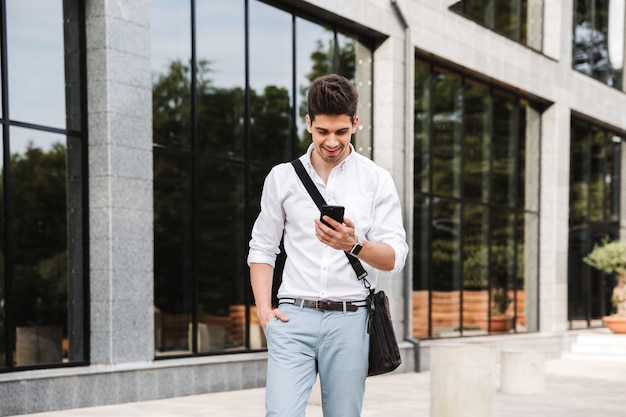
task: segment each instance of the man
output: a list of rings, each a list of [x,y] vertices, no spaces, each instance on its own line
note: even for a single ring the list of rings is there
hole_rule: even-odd
[[[356,112],[358,95],[351,83],[343,77],[334,74],[318,78],[311,85],[308,94],[307,130],[312,136],[312,144],[300,160],[327,203],[346,207],[342,224],[324,215],[329,227],[320,221],[320,212],[290,163],[279,164],[273,168],[266,178],[261,199],[261,210],[253,228],[248,260],[258,317],[266,334],[268,346],[268,361],[266,395],[266,417],[297,417],[305,415],[306,403],[319,371],[324,417],[360,417],[368,368],[369,336],[367,332],[368,313],[365,304],[368,291],[357,277],[344,252],[359,259],[368,273],[367,279],[375,288],[379,270],[396,272],[402,269],[408,252],[397,191],[389,173],[355,151],[350,142],[358,124]],[[282,236],[287,257],[278,294],[280,304],[274,309],[271,303],[273,271]]]

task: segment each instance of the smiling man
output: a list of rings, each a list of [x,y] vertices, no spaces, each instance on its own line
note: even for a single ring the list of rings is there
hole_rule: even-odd
[[[307,128],[312,137],[312,144],[300,160],[327,204],[345,207],[343,223],[324,216],[330,228],[319,220],[320,212],[290,163],[279,164],[273,168],[266,178],[261,199],[261,210],[253,228],[248,259],[252,286],[260,322],[266,334],[268,346],[268,362],[266,392],[266,416],[281,417],[299,417],[305,415],[306,403],[319,372],[324,417],[358,417],[361,413],[368,367],[369,336],[367,332],[368,313],[365,300],[369,292],[357,277],[345,254],[359,258],[368,274],[368,280],[375,289],[379,270],[397,272],[403,268],[408,251],[398,195],[390,174],[355,151],[350,141],[358,126],[357,105],[358,95],[352,84],[342,76],[332,74],[315,79],[308,92]],[[272,306],[272,285],[275,262],[283,236],[287,257],[278,294],[279,306]]]

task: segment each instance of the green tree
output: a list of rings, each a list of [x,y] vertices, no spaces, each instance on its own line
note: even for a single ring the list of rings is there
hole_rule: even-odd
[[[156,76],[153,88],[153,126],[155,143],[170,148],[172,153],[156,146],[154,162],[155,233],[155,295],[157,306],[166,313],[190,311],[192,266],[195,262],[199,279],[198,297],[206,313],[227,314],[229,305],[242,297],[240,264],[244,256],[245,242],[241,241],[245,198],[243,173],[244,115],[245,96],[242,88],[216,88],[211,79],[210,61],[200,61],[197,72],[196,97],[197,143],[192,144],[191,76],[189,66],[174,60],[165,73]],[[282,87],[266,86],[262,92],[250,91],[250,158],[254,162],[269,166],[290,158],[291,110],[289,92]],[[192,213],[196,214],[196,224],[191,223]],[[195,188],[193,171],[197,177]]]
[[[54,143],[48,152],[36,147],[31,142],[23,154],[12,154],[11,159],[11,178],[13,209],[14,213],[12,225],[14,248],[13,257],[14,293],[17,325],[50,324],[66,326],[67,310],[67,201],[66,153],[65,146],[60,143]]]
[[[341,75],[354,82],[355,78],[356,64],[356,41],[348,38],[343,48],[331,40],[326,44],[319,39],[316,43],[316,48],[311,54],[310,58],[312,63],[311,70],[307,75],[307,79],[311,82],[317,78],[327,74],[336,73]],[[307,113],[307,92],[311,84],[300,86],[299,94],[302,98],[299,108],[299,115],[303,120]],[[311,142],[311,138],[305,128],[300,134],[297,149],[298,154],[304,153]]]

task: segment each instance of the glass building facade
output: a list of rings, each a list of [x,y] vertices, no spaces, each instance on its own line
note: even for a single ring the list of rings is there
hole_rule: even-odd
[[[625,28],[626,14],[626,3],[622,0],[575,0],[573,28],[573,52],[572,60],[574,69],[618,90],[625,91],[624,55],[626,51],[626,32]]]
[[[533,103],[520,96],[486,84],[472,77],[442,65],[417,59],[415,65],[414,227],[413,254],[413,338],[428,338],[472,336],[494,333],[537,331],[538,251],[539,183],[538,170],[540,142],[539,103]]]
[[[0,188],[0,203],[2,239],[0,258],[0,371],[27,369],[34,367],[88,363],[86,291],[88,287],[86,208],[87,173],[86,156],[85,91],[84,20],[81,1],[52,1],[48,2],[4,0],[0,9],[1,71],[2,182]],[[25,29],[37,26],[37,32]]]
[[[253,0],[198,2],[153,1],[152,6],[153,127],[154,146],[155,284],[155,350],[158,357],[266,348],[264,336],[257,319],[249,287],[246,257],[251,226],[257,216],[263,180],[273,165],[293,159],[305,152],[310,142],[304,121],[308,85],[317,76],[333,72],[346,76],[357,86],[360,97],[361,124],[354,143],[359,152],[371,157],[372,147],[371,131],[372,61],[375,37],[332,22],[301,17],[291,8],[282,9]],[[281,269],[277,268],[275,275],[277,290]]]
[[[450,10],[457,12],[496,32],[513,40],[541,52],[543,36],[543,0],[463,0],[451,5]]]
[[[579,117],[572,117],[571,128],[572,133],[570,159],[569,246],[568,316],[570,328],[601,327],[601,317],[612,314],[611,294],[615,283],[615,276],[604,274],[581,261],[593,248],[594,244],[600,244],[606,239],[620,239],[620,201],[622,144],[625,136],[589,122]]]

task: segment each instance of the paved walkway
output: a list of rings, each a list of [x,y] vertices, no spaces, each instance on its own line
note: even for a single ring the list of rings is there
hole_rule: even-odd
[[[546,359],[545,364],[545,393],[536,395],[517,395],[505,394],[496,389],[493,417],[626,417],[626,362],[607,362],[598,357],[593,360],[567,359]],[[243,417],[264,416],[264,388],[199,395],[152,401],[31,414],[30,417],[100,417],[104,416],[127,417]],[[384,375],[368,379],[362,417],[410,417],[429,416],[429,392],[430,372],[417,373]],[[322,417],[321,406],[309,403],[306,417]]]

